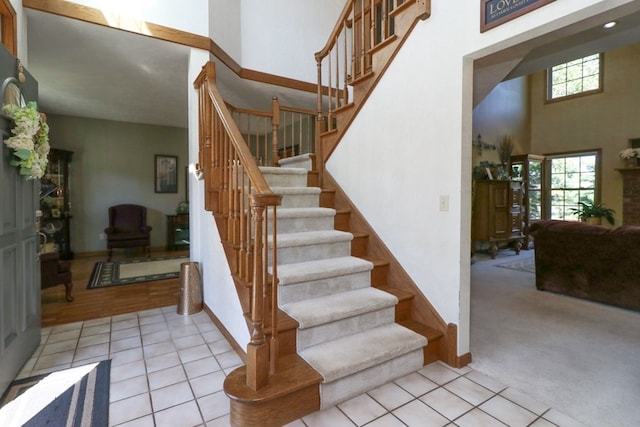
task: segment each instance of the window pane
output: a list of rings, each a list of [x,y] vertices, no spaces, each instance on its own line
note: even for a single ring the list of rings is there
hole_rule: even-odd
[[[564,158],[561,158],[557,159],[552,159],[551,166],[551,171],[553,174],[560,173],[564,173],[565,171],[565,160]]]
[[[580,188],[594,188],[595,186],[595,173],[584,173],[580,175]]]
[[[570,157],[566,159],[565,163],[565,167],[566,173],[579,172],[580,170],[580,158],[578,157]]]
[[[580,201],[579,195],[579,191],[577,190],[573,190],[569,191],[565,191],[564,196],[565,196],[565,200],[564,201],[565,205],[570,205],[570,207],[577,207],[578,203],[579,199]]]
[[[565,175],[563,174],[553,174],[551,177],[551,187],[554,188],[565,188]]]
[[[572,189],[576,189],[580,188],[580,174],[578,173],[571,172],[566,175],[565,186],[565,188]]]
[[[584,171],[594,172],[595,170],[596,158],[595,154],[590,156],[585,156],[581,157],[581,170]]]

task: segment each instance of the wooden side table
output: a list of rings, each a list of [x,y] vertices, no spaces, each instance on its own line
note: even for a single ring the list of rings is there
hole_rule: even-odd
[[[189,214],[179,214],[177,215],[167,215],[167,250],[189,249]]]

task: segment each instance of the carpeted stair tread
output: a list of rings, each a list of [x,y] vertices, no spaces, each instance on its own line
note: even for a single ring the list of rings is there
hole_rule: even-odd
[[[318,187],[279,187],[273,186],[275,187],[271,187],[271,191],[276,194],[283,195],[283,196],[290,195],[318,195],[322,193],[322,189]]]
[[[304,281],[318,280],[365,271],[369,271],[373,268],[373,264],[365,260],[350,256],[340,257],[295,263],[279,265],[278,270],[279,285],[287,285]]]
[[[283,305],[282,309],[293,318],[298,321],[300,330],[344,319],[355,317],[362,314],[394,306],[398,301],[396,297],[383,291],[371,287],[309,299]]]
[[[259,169],[264,175],[268,174],[279,175],[306,175],[308,171],[302,168],[286,167],[261,166]]]
[[[326,243],[345,242],[351,241],[353,238],[353,234],[334,230],[321,230],[319,231],[314,231],[291,233],[278,234],[278,238],[277,242],[278,248],[282,248],[320,244]]]
[[[426,346],[428,342],[426,338],[396,323],[391,323],[382,326],[310,347],[300,352],[302,357],[323,376],[325,382],[331,382]]]
[[[278,219],[300,218],[307,217],[331,217],[335,216],[336,210],[329,208],[322,208],[318,207],[316,208],[284,208],[278,209]]]

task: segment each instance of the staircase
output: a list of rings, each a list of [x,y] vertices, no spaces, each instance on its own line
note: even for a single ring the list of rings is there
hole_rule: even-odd
[[[323,377],[320,387],[320,408],[327,408],[420,368],[423,364],[423,349],[428,344],[425,337],[395,323],[395,307],[399,301],[397,297],[371,286],[371,273],[374,263],[351,255],[353,234],[334,229],[335,210],[319,206],[321,189],[307,187],[307,170],[303,168],[260,168],[266,180],[274,192],[283,196],[277,219],[279,298],[279,307],[298,322],[297,335],[297,353]]]
[[[263,158],[277,162],[280,167],[258,167],[255,153],[251,152],[215,86],[215,68],[208,63],[194,85],[200,91],[201,109],[199,160],[205,173],[205,207],[213,212],[251,335],[247,350],[246,365],[231,372],[226,378],[224,388],[231,401],[231,421],[233,425],[282,425],[322,408],[329,407],[414,371],[435,360],[442,360],[454,366],[465,366],[471,355],[457,356],[457,333],[455,325],[445,323],[374,231],[323,166],[396,53],[419,19],[425,19],[430,14],[430,2],[426,0],[354,0],[349,1],[326,49],[315,55],[321,70],[323,57],[333,56],[335,42],[350,29],[372,24],[372,35],[380,29],[381,39],[375,47],[363,50],[358,60],[358,75],[343,71],[344,87],[323,83],[319,73],[319,105],[329,105],[329,110],[317,114],[315,154],[280,159],[280,147],[294,147],[296,142],[277,142],[278,115],[273,114],[273,155],[265,154]],[[366,37],[370,30],[354,31]],[[326,103],[321,98],[327,94],[331,99]]]

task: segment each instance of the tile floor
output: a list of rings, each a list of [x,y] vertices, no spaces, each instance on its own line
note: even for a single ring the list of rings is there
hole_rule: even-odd
[[[109,420],[110,426],[229,426],[229,401],[223,391],[223,378],[242,362],[221,333],[204,312],[189,316],[178,315],[174,306],[87,321],[43,328],[41,344],[20,373],[18,378],[64,369],[106,359],[112,359]],[[396,381],[377,388],[332,408],[314,413],[291,423],[287,427],[318,426],[384,426],[457,426],[461,427],[522,426],[540,427],[549,426],[574,427],[580,424],[556,410],[535,402],[522,393],[509,388],[469,368],[453,369],[437,361]]]

